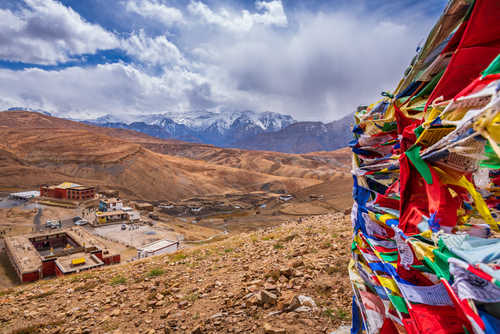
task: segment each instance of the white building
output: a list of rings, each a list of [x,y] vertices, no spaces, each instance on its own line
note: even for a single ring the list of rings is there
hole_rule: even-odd
[[[180,241],[164,240],[160,240],[146,245],[138,249],[138,258],[143,258],[155,255],[163,254],[168,253],[172,253],[176,251],[180,248]]]
[[[99,211],[103,212],[110,211],[118,211],[123,209],[123,202],[120,200],[116,198],[107,198],[105,199],[101,199],[99,203]]]
[[[140,220],[141,217],[139,212],[134,210],[130,207],[123,207],[122,210],[123,211],[128,215],[129,219],[129,221],[134,222]]]
[[[19,200],[28,200],[33,198],[40,197],[40,191],[28,191],[24,192],[20,192],[14,193],[9,194],[9,198]]]

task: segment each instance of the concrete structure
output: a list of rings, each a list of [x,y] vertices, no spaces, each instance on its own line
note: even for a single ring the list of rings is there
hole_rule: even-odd
[[[96,219],[94,225],[101,225],[118,223],[123,222],[128,222],[128,217],[129,217],[127,213],[121,210],[115,210],[117,211],[99,212],[101,211],[96,212]]]
[[[9,198],[19,200],[27,200],[41,196],[40,195],[40,191],[28,191],[24,192],[20,192],[14,193],[9,194]]]
[[[180,241],[164,240],[160,240],[155,242],[148,244],[138,249],[138,258],[143,258],[155,255],[163,254],[168,253],[172,253],[178,250],[180,245]]]
[[[128,218],[130,222],[136,222],[140,220],[141,218],[141,216],[139,212],[134,210],[130,207],[123,207],[122,210],[123,211],[128,215]]]
[[[48,186],[50,185],[44,185],[40,186],[40,196],[61,199],[78,200],[78,201],[91,199],[95,198],[95,187],[89,186],[84,186],[68,182],[64,182],[58,185]]]
[[[99,202],[99,211],[103,212],[112,211],[122,210],[123,209],[123,205],[122,201],[116,198],[104,198],[106,199],[101,199]]]
[[[116,252],[107,248],[106,244],[88,232],[84,229],[76,227],[66,230],[62,230],[26,235],[5,238],[5,244],[6,252],[21,282],[35,281],[45,277],[70,273],[94,268],[106,264],[120,263],[120,255]],[[80,260],[73,263],[76,258]]]
[[[56,276],[60,276],[78,272],[95,268],[99,267],[104,265],[104,263],[100,258],[93,254],[81,252],[58,258],[55,262],[55,272]]]

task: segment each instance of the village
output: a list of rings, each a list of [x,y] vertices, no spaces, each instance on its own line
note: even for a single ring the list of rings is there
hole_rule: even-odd
[[[159,254],[175,252],[182,247],[183,235],[150,220],[158,217],[153,214],[153,206],[148,203],[125,202],[120,199],[117,192],[107,192],[97,193],[95,187],[65,182],[58,185],[42,185],[38,191],[10,193],[9,200],[21,202],[34,202],[36,214],[31,232],[25,234],[5,235],[3,242],[6,254],[20,282],[30,282],[49,277],[59,276],[92,269],[98,267],[151,256]],[[61,215],[42,221],[40,216],[45,207],[56,207]]]
[[[68,182],[55,185],[43,185],[37,190],[9,193],[7,198],[0,202],[0,211],[8,211],[0,226],[1,247],[0,258],[0,277],[4,285],[13,285],[75,273],[109,265],[133,261],[155,255],[170,253],[202,243],[222,238],[231,233],[239,233],[291,221],[300,221],[302,216],[321,214],[332,208],[322,195],[285,194],[261,192],[215,195],[184,199],[178,202],[159,201],[153,203],[122,198],[117,190],[99,190],[95,187]],[[295,204],[290,207],[290,201],[296,200]],[[301,201],[297,202],[296,195]]]

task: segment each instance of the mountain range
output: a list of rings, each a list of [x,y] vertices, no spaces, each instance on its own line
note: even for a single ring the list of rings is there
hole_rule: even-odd
[[[171,112],[147,115],[127,115],[120,117],[109,114],[94,119],[80,120],[86,123],[103,127],[117,128],[133,130],[155,137],[163,139],[176,139],[189,142],[215,145],[221,147],[226,147],[283,152],[288,153],[304,153],[316,151],[333,150],[347,146],[351,136],[350,129],[351,115],[330,123],[314,122],[298,122],[292,116],[271,112],[239,111],[224,111],[219,113],[207,111],[191,111],[189,112]]]
[[[247,137],[236,142],[235,146],[242,149],[274,151],[288,153],[304,153],[322,151],[328,151],[346,147],[352,137],[351,129],[352,115],[348,115],[341,119],[329,123],[315,122],[297,122],[292,124],[277,131],[261,133],[253,137]]]
[[[101,127],[49,116],[42,113],[17,110],[0,112],[0,191],[10,191],[14,189],[35,189],[41,184],[55,184],[70,180],[76,183],[95,185],[104,189],[115,189],[132,198],[147,200],[178,200],[189,197],[207,194],[223,194],[233,192],[271,191],[278,193],[288,193],[324,182],[348,180],[349,151],[345,149],[333,152],[323,152],[304,154],[250,151],[231,148],[218,148],[210,145],[155,138],[136,131]]]
[[[263,133],[277,131],[296,122],[291,116],[270,112],[259,113],[252,111],[223,111],[218,113],[207,111],[190,111],[186,112],[168,112],[159,114],[143,115],[127,115],[120,117],[109,114],[93,119],[83,121],[90,124],[108,127],[135,130],[152,136],[164,139],[176,139],[191,142],[210,144],[222,147],[233,147],[236,142]]]

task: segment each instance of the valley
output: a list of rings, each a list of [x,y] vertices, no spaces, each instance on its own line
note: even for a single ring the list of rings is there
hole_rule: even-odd
[[[293,155],[278,153],[260,153],[239,150],[221,149],[209,146],[166,141],[128,130],[97,127],[52,117],[35,112],[9,111],[0,113],[0,134],[4,139],[0,146],[0,190],[32,188],[44,183],[64,182],[69,176],[73,181],[120,190],[129,197],[146,200],[177,200],[196,195],[218,194],[256,191],[293,192],[345,174],[347,170],[344,164],[348,155],[347,151],[336,153],[331,157],[324,153],[317,155]]]
[[[349,173],[350,155],[348,149],[300,154],[293,154],[225,148],[156,138],[131,130],[106,128],[66,120],[35,112],[19,111],[0,112],[0,134],[5,139],[0,145],[0,198],[14,191],[37,190],[41,184],[56,184],[67,181],[94,186],[99,194],[116,193],[126,206],[133,206],[137,203],[151,204],[152,211],[139,210],[144,222],[138,235],[127,237],[118,226],[114,232],[109,229],[85,227],[106,245],[119,253],[123,262],[133,261],[138,249],[143,243],[161,239],[163,234],[170,239],[182,238],[181,248],[187,249],[217,242],[241,234],[301,221],[305,218],[335,212],[343,215],[351,203],[350,190],[352,181]],[[43,224],[48,220],[61,220],[64,228],[73,228],[72,217],[84,216],[86,205],[78,204],[52,206],[53,200],[41,199],[16,207],[0,208],[2,237],[10,237],[37,231],[36,219]],[[18,286],[19,282],[6,257],[2,255],[3,266],[0,271],[0,287]],[[128,244],[145,233],[155,233],[156,237],[137,244]]]

